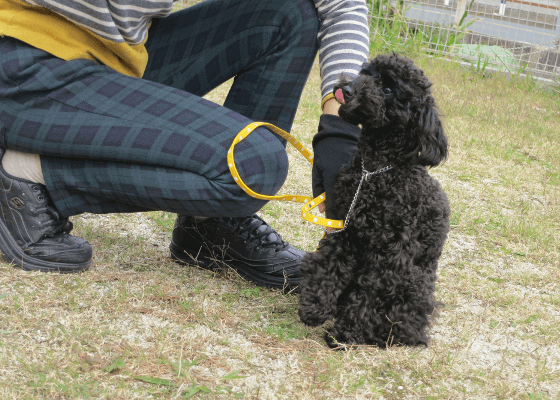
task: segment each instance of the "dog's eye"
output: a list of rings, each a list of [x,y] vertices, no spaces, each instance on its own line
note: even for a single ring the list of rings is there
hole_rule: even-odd
[[[392,90],[391,89],[386,87],[386,88],[383,89],[383,93],[388,95],[392,93]]]

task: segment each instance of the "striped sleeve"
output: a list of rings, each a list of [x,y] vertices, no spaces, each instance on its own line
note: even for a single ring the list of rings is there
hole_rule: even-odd
[[[78,25],[86,28],[101,37],[116,43],[121,43],[125,42],[134,45],[142,44],[146,37],[148,24],[152,18],[168,16],[171,11],[173,2],[178,0],[55,0],[22,0],[28,4],[43,7],[53,11]]]
[[[331,93],[335,84],[342,73],[351,76],[356,76],[359,72],[363,63],[367,60],[369,53],[369,29],[367,19],[367,8],[364,0],[314,0],[320,21],[320,27],[318,36],[319,44],[319,52],[320,70],[322,82],[321,88],[322,98]]]

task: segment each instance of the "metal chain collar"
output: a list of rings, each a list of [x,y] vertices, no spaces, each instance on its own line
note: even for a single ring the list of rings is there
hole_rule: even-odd
[[[385,172],[391,169],[396,165],[392,165],[386,166],[382,168],[372,172],[365,170],[364,162],[362,158],[362,176],[352,202],[350,206],[349,210],[345,219],[343,228],[335,231],[329,231],[325,229],[326,234],[338,233],[343,231],[347,228],[349,219],[354,207],[364,179],[368,181],[369,177],[378,174]]]

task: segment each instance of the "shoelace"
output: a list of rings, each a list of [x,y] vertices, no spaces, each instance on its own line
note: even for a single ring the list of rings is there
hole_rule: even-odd
[[[283,241],[281,235],[269,226],[266,222],[256,215],[253,216],[241,219],[242,218],[223,218],[221,219],[231,225],[236,233],[240,233],[250,241],[258,240],[258,247],[274,247],[276,251],[282,250],[289,244]]]
[[[73,229],[73,225],[68,218],[62,218],[56,209],[48,203],[48,195],[44,192],[47,190],[39,185],[35,185],[31,188],[35,192],[39,192],[36,199],[43,202],[43,207],[36,208],[34,215],[47,214],[49,218],[47,221],[41,224],[41,228],[47,228],[52,226],[52,229],[44,233],[42,237],[53,237],[60,233],[69,233]]]

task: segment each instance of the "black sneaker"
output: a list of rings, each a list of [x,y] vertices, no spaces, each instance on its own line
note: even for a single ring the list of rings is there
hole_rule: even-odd
[[[298,267],[305,253],[283,241],[280,235],[275,231],[262,219],[255,214],[249,217],[239,218],[209,218],[201,221],[189,216],[179,215],[176,221],[170,246],[172,258],[182,264],[193,264],[209,270],[217,270],[230,267],[239,273],[242,277],[259,285],[277,289],[290,290],[296,287],[299,283]]]
[[[14,177],[5,171],[1,163],[5,150],[0,147],[0,251],[5,262],[14,263],[16,267],[26,270],[35,270],[45,272],[57,272],[66,273],[86,270],[91,266],[92,249],[89,243],[84,239],[69,235],[73,227],[72,223],[66,218],[61,218],[49,196],[45,186],[37,183]]]

